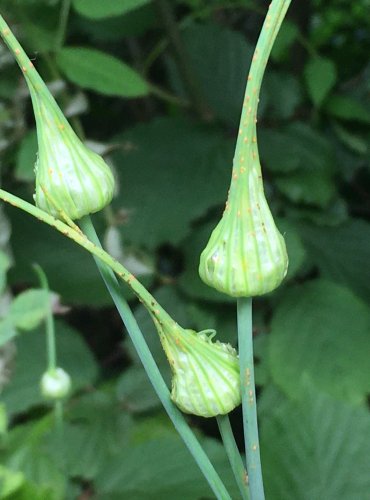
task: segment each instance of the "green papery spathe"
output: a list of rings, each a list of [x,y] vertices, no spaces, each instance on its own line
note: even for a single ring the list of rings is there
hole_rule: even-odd
[[[37,94],[30,85],[30,87],[36,120],[38,143],[38,158],[35,166],[36,182],[35,202],[38,207],[55,216],[61,218],[61,210],[72,220],[78,219],[84,216],[99,211],[112,201],[114,190],[114,179],[111,170],[101,157],[86,147],[80,140],[72,129],[52,97]]]
[[[222,218],[214,230],[206,247],[201,254],[199,272],[201,279],[207,284],[224,293],[234,297],[249,297],[261,295],[270,292],[279,286],[287,273],[288,259],[284,239],[276,227],[264,194],[260,165],[257,156],[248,169],[242,165],[238,170],[234,169],[228,201]]]
[[[211,417],[228,413],[241,403],[241,398],[238,356],[236,350],[229,345],[218,341],[213,342],[211,336],[207,335],[210,331],[195,332],[189,329],[184,329],[176,325],[171,331],[167,328],[158,327],[162,344],[170,363],[173,375],[172,382],[171,399],[183,412],[204,417]]]

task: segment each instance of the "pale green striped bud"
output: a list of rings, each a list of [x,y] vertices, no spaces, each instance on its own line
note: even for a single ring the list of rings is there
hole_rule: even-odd
[[[214,230],[206,247],[201,254],[199,272],[201,279],[210,286],[233,297],[248,297],[262,295],[276,289],[287,274],[288,260],[284,239],[276,227],[265,197],[257,141],[257,111],[262,80],[271,49],[290,2],[276,2],[271,5],[253,55],[244,98],[233,165],[232,177],[228,199],[222,219]]]
[[[162,343],[173,372],[171,398],[176,405],[184,412],[204,417],[211,417],[228,413],[241,403],[241,397],[238,356],[236,350],[228,344],[212,341],[211,337],[206,334],[211,331],[196,332],[189,329],[182,329],[177,325],[170,331],[159,329]]]
[[[61,368],[55,368],[44,373],[41,379],[40,385],[42,394],[45,398],[53,400],[57,400],[65,398],[69,394],[71,387],[71,379],[67,372]]]
[[[226,294],[236,297],[247,297],[265,294],[277,288],[287,273],[288,259],[284,239],[276,227],[265,197],[258,158],[246,169],[243,165],[234,171],[228,201],[222,218],[214,230],[206,247],[201,254],[199,270],[200,277],[205,283]]]
[[[114,180],[111,170],[101,157],[86,147],[79,139],[69,124],[49,90],[22,48],[3,19],[1,19],[1,36],[12,52],[22,71],[30,91],[36,122],[38,145],[38,158],[35,165],[36,181],[36,191],[34,198],[37,206],[52,215],[67,221],[77,219],[100,210],[111,202],[114,190]]]
[[[101,157],[86,147],[80,140],[70,126],[55,102],[53,98],[43,98],[31,91],[37,126],[38,148],[38,158],[35,166],[36,182],[35,202],[38,207],[55,216],[61,218],[61,210],[72,220],[74,220],[98,211],[105,207],[112,200],[114,189],[114,180],[111,170]]]

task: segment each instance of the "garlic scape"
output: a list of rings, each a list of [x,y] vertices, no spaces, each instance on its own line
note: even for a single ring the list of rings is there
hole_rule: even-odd
[[[184,329],[174,322],[170,325],[161,324],[155,320],[162,344],[172,370],[172,380],[171,399],[183,412],[204,417],[210,417],[227,414],[241,403],[241,397],[239,371],[239,363],[236,350],[229,345],[218,341],[212,341],[212,337],[216,332],[209,330],[198,332],[188,329]],[[208,334],[214,332],[212,336]]]
[[[69,124],[47,87],[22,48],[2,19],[1,36],[12,52],[22,71],[30,91],[36,122],[38,146],[38,157],[35,165],[36,183],[36,191],[34,197],[37,206],[50,214],[59,218],[63,218],[63,213],[70,219],[74,220],[98,211],[111,202],[114,190],[114,180],[111,170],[101,157],[86,147],[77,136]]]
[[[281,3],[271,5],[253,56],[245,95],[233,164],[231,184],[223,216],[211,235],[209,241],[200,258],[199,274],[202,280],[210,286],[222,292],[235,297],[250,297],[264,294],[276,289],[287,273],[288,259],[284,240],[277,228],[265,197],[258,151],[256,123],[257,123],[257,110],[262,79],[270,52],[281,22],[284,18],[287,6]]]

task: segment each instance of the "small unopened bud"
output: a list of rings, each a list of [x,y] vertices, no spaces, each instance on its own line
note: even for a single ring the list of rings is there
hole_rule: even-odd
[[[279,286],[287,273],[288,259],[285,243],[275,224],[264,194],[260,165],[256,158],[247,168],[240,168],[238,173],[234,173],[229,194],[229,198],[222,218],[214,230],[206,247],[201,254],[199,272],[201,279],[210,286],[226,294],[236,297],[248,297],[261,295],[270,292]]]
[[[36,183],[35,202],[38,207],[55,216],[60,218],[63,211],[70,219],[74,220],[98,211],[108,205],[112,199],[114,190],[114,179],[110,168],[100,156],[86,147],[80,140],[72,129],[55,102],[53,98],[44,98],[37,94],[33,99],[37,127],[38,147],[38,158],[35,165]]]
[[[207,334],[207,330],[199,333],[189,329],[184,329],[177,325],[172,328],[159,329],[161,340],[172,370],[173,375],[172,382],[171,399],[183,412],[204,417],[211,417],[228,413],[241,403],[241,395],[239,373],[239,362],[236,350],[229,345],[218,341],[214,342]]]
[[[71,387],[71,379],[67,372],[61,368],[58,367],[52,370],[49,370],[43,374],[41,380],[40,385],[42,394],[45,398],[53,400],[57,400],[62,399],[66,397],[70,391]]]

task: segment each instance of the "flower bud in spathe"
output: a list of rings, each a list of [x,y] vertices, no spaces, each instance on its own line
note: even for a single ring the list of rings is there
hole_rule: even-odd
[[[36,120],[38,144],[38,157],[35,165],[36,183],[35,202],[38,207],[54,216],[62,219],[62,211],[72,220],[78,219],[86,215],[99,211],[111,202],[114,191],[114,179],[110,168],[100,156],[86,147],[77,136],[51,96],[45,98],[31,91]]]
[[[69,393],[71,389],[71,379],[67,372],[61,368],[57,367],[57,368],[46,371],[42,376],[40,384],[41,392],[43,396],[47,399],[52,400],[59,400],[65,398]]]
[[[243,165],[234,169],[233,176],[228,199],[224,213],[219,223],[213,231],[206,247],[201,254],[199,270],[200,277],[205,283],[221,292],[234,297],[249,297],[261,295],[270,292],[279,286],[287,273],[288,259],[284,240],[275,224],[264,194],[260,165],[256,154],[255,160],[246,169]]]
[[[198,332],[188,329],[184,329],[177,325],[172,328],[159,329],[161,340],[172,370],[172,382],[171,399],[177,405],[179,409],[186,413],[204,417],[211,417],[227,414],[241,403],[241,394],[239,372],[239,362],[236,350],[229,345],[218,341],[213,342],[206,331]]]

